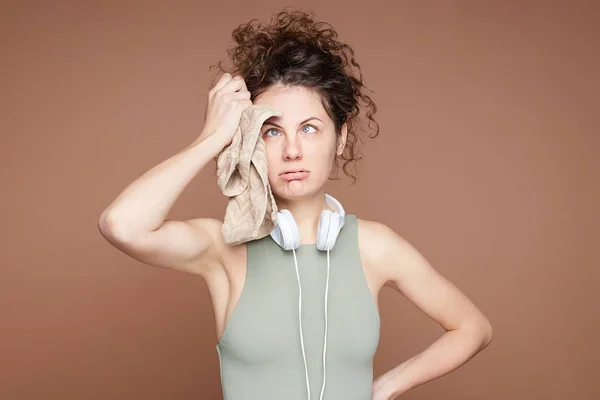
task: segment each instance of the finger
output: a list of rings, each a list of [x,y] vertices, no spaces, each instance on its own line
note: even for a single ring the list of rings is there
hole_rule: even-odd
[[[245,82],[241,76],[236,76],[233,78],[228,82],[226,84],[221,90],[225,92],[237,92],[243,90],[247,90]]]
[[[241,90],[241,91],[231,94],[232,98],[243,100],[249,100],[251,97],[251,93],[247,90]]]
[[[220,76],[218,80],[213,87],[211,91],[215,92],[223,88],[226,84],[232,80],[232,77],[230,73],[225,73]]]
[[[241,85],[241,90],[239,91],[247,91],[247,86],[244,79],[240,75]]]

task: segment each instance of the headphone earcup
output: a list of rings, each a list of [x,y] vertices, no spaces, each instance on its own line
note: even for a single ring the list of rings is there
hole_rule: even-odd
[[[283,209],[277,212],[277,222],[275,227],[271,234],[276,243],[278,243],[283,249],[288,250],[297,249],[300,245],[300,236],[298,228],[292,213],[288,210]]]
[[[332,250],[335,244],[341,228],[340,221],[340,216],[338,213],[326,210],[321,213],[321,215],[318,226],[316,248],[321,251]]]

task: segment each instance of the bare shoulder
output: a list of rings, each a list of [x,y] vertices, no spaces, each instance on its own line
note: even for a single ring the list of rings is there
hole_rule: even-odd
[[[384,224],[379,222],[357,218],[358,230],[358,240],[360,257],[365,273],[371,280],[375,282],[378,287],[389,285],[389,280],[381,264],[385,262],[385,252],[388,251],[388,243],[393,235],[391,229]]]
[[[359,245],[369,249],[370,256],[380,261],[395,248],[399,246],[408,245],[408,242],[391,228],[385,224],[380,222],[357,218],[358,226]]]
[[[387,225],[381,222],[374,221],[357,218],[358,226],[358,232],[359,248],[363,262],[378,278],[385,285],[392,286],[393,281],[398,279],[402,274],[402,269],[415,264],[414,260],[422,260],[422,255],[403,237]]]

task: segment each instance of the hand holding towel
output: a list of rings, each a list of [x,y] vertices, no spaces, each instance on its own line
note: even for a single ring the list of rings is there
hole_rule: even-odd
[[[261,238],[268,235],[274,229],[276,221],[277,207],[268,181],[266,152],[264,142],[260,133],[263,122],[272,116],[283,116],[282,112],[272,107],[265,105],[250,105],[242,114],[239,126],[229,145],[224,148],[217,161],[217,176],[218,184],[224,195],[229,197],[222,228],[222,232],[225,243],[233,245]]]

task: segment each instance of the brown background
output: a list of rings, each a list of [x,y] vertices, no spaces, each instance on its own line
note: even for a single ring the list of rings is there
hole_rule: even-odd
[[[599,186],[600,1],[375,1],[351,4],[345,1],[289,3],[306,7],[336,27],[343,40],[353,44],[377,106],[382,135],[364,148],[365,161],[359,183],[351,187],[346,179],[332,184],[329,191],[342,199],[348,211],[367,219],[383,221],[418,247],[437,269],[454,282],[491,318],[496,334],[491,346],[457,371],[407,393],[401,399],[597,399],[598,332],[599,234]],[[217,399],[221,397],[213,317],[204,281],[192,275],[148,267],[113,249],[99,234],[96,223],[101,212],[128,182],[189,144],[201,130],[207,88],[212,75],[207,66],[225,58],[232,28],[254,17],[264,19],[283,6],[276,1],[199,2],[117,1],[3,1],[0,19],[1,202],[2,206],[0,301],[0,399]],[[397,292],[385,289],[381,296],[382,336],[375,362],[375,374],[382,373],[427,347],[443,331]],[[225,205],[211,168],[201,172],[174,206],[170,218],[222,217]]]

